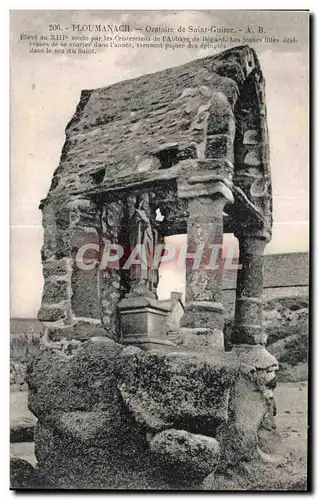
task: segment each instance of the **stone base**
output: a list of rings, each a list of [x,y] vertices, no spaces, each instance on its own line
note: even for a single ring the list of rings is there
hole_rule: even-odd
[[[200,489],[205,476],[223,470],[230,471],[240,463],[255,460],[258,454],[260,424],[268,408],[262,392],[250,378],[244,374],[237,355],[210,350],[198,352],[175,347],[170,350],[160,349],[147,352],[135,346],[126,347],[106,338],[94,338],[83,343],[72,356],[48,347],[36,355],[28,366],[27,381],[29,386],[28,407],[39,418],[35,431],[35,449],[37,464],[35,481],[39,489],[90,489],[181,490]],[[30,485],[32,469],[25,480]]]
[[[269,353],[264,345],[260,344],[255,345],[247,344],[235,344],[232,349],[233,353],[237,356],[241,364],[249,367],[253,367],[260,371],[263,371],[265,374],[265,380],[262,381],[265,383],[267,383],[273,380],[275,373],[279,368],[278,362],[274,356]]]
[[[179,329],[176,339],[176,344],[185,348],[196,349],[194,350],[210,348],[211,349],[224,351],[224,335],[222,330],[216,328],[212,330],[208,328],[189,328],[183,327]]]
[[[120,343],[128,345],[142,345],[149,348],[158,345],[174,345],[168,338],[166,330],[166,319],[168,312],[168,306],[161,304],[158,300],[146,297],[129,297],[124,299],[119,303],[118,307],[120,315],[120,322],[121,336]]]

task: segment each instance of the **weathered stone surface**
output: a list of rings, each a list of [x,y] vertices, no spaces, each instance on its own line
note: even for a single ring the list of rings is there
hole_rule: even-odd
[[[76,266],[73,271],[71,284],[72,288],[72,296],[71,301],[73,314],[77,317],[93,318],[98,319],[100,318],[100,314],[98,292],[98,281],[99,271],[96,266],[94,269],[88,270],[81,269]]]
[[[235,326],[232,340],[234,344],[266,344],[267,340],[267,336],[262,327],[262,304],[263,284],[263,255],[266,243],[266,238],[257,238],[252,235],[242,235],[238,234],[240,251],[239,256],[239,263],[241,267],[238,271],[236,295]]]
[[[196,302],[194,302],[194,307],[186,310],[185,316],[182,320],[181,326],[191,328],[198,329],[202,328],[213,329],[208,327],[211,323],[212,315],[214,320],[213,324],[215,328],[222,330],[223,326],[223,310],[214,310],[213,308],[209,309],[207,308],[206,310],[200,307],[200,301],[198,301],[198,305],[196,308]],[[206,282],[207,286],[210,284]]]
[[[217,350],[216,349],[223,351],[224,347],[224,335],[222,330],[217,328],[211,329],[205,328],[190,328],[184,327],[179,329],[176,337],[175,342],[177,346],[195,351],[207,351],[207,349]]]
[[[79,226],[75,226],[71,235],[70,244],[71,249],[79,249],[85,245],[90,245],[99,244],[99,235],[96,228],[92,227],[82,227],[82,220],[83,219],[79,218],[78,222]],[[97,252],[92,248],[88,248],[84,254],[85,258],[89,259],[97,257]],[[96,207],[96,217],[98,213],[98,209]],[[77,219],[73,222],[76,223]]]
[[[116,398],[116,388],[115,367],[116,357],[124,347],[106,338],[96,338],[88,341],[72,356],[68,357],[60,352],[47,349],[42,351],[38,356],[33,359],[28,368],[27,377],[29,388],[29,409],[38,417],[45,415],[47,419],[51,415],[65,411],[88,411],[107,408]]]
[[[117,306],[120,296],[120,284],[121,276],[118,270],[108,268],[101,273],[101,291],[100,289],[101,296],[100,303],[102,323],[109,337],[116,341],[119,340],[120,335],[119,332],[119,322]]]
[[[259,344],[257,345],[243,345],[234,347],[234,351],[239,357],[242,365],[249,370],[254,367],[258,371],[259,375],[263,377],[262,383],[265,384],[271,381],[273,376],[272,372],[278,370],[278,362],[275,357],[268,352],[264,345]],[[270,374],[269,381],[267,374]],[[262,375],[263,371],[265,373]]]
[[[193,434],[182,430],[170,429],[156,434],[150,443],[150,449],[155,461],[160,463],[165,471],[169,474],[175,476],[175,481],[180,476],[195,482],[201,479],[214,470],[219,461],[220,455],[219,443],[213,438],[197,434]]]
[[[195,252],[202,248],[202,252],[197,258],[194,254],[194,262],[186,264],[186,300],[185,311],[180,323],[179,342],[183,344],[183,332],[185,335],[185,344],[193,348],[204,346],[223,348],[222,334],[223,326],[223,307],[221,303],[222,285],[222,276],[219,268],[209,263],[212,255],[211,245],[222,245],[223,239],[223,210],[227,199],[221,196],[217,199],[204,196],[189,200],[188,206],[190,215],[187,222],[187,240],[188,248]]]
[[[235,127],[233,113],[231,105],[224,94],[220,92],[215,92],[210,102],[210,116],[208,122],[207,131],[207,135],[226,134],[232,131]]]
[[[264,417],[268,409],[267,402],[263,393],[258,387],[255,381],[246,376],[240,376],[232,387],[229,394],[228,415],[228,423],[219,428],[216,436],[221,445],[222,455],[221,460],[225,467],[232,467],[237,465],[243,461],[250,461],[257,457],[259,440],[258,435],[258,431]]]
[[[231,466],[242,460],[252,460],[256,455],[258,444],[258,425],[265,412],[264,399],[256,389],[256,382],[240,375],[237,360],[233,355],[214,352],[208,354],[177,350],[171,352],[159,351],[145,352],[135,347],[124,348],[109,339],[92,339],[79,349],[74,356],[68,357],[46,350],[31,364],[28,375],[29,389],[29,407],[39,418],[35,436],[35,447],[40,473],[39,481],[48,487],[59,488],[131,488],[157,488],[166,489],[183,482],[186,477],[199,481],[214,468],[218,459],[218,443],[212,438],[216,435],[221,444],[222,463]],[[168,478],[167,464],[176,469],[176,475]],[[164,442],[167,456],[166,466],[163,453]],[[151,436],[156,431],[163,431],[159,435]]]
[[[68,299],[70,293],[69,290],[69,284],[63,280],[57,281],[45,281],[42,299],[43,303],[50,304],[55,304]]]
[[[41,205],[42,211],[42,223],[44,228],[43,239],[43,245],[41,251],[42,262],[48,259],[56,258],[57,245],[56,244],[56,236],[57,230],[56,226],[55,211],[51,203],[46,203]]]
[[[114,411],[96,412],[88,412],[66,413],[61,415],[61,419],[53,424],[46,421],[37,425],[35,437],[35,447],[39,472],[38,479],[46,487],[58,489],[170,489],[169,482],[162,476],[158,467],[151,462],[148,450],[149,448],[145,435],[135,425],[131,417],[122,406],[118,405]]]
[[[243,144],[247,144],[252,145],[258,144],[261,142],[261,138],[259,132],[255,130],[247,130],[244,134],[243,140]]]
[[[34,487],[34,469],[32,465],[28,461],[21,459],[15,458],[11,458],[10,463],[10,488],[14,490],[19,489],[29,489]]]
[[[83,412],[79,411],[75,412],[66,412],[61,415],[55,423],[61,432],[66,434],[72,438],[76,439],[85,444],[91,443],[93,446],[95,442],[97,446],[101,445],[101,441],[102,435],[105,439],[105,434],[107,434],[108,441],[110,441],[114,447],[114,430],[112,434],[114,426],[114,419],[117,420],[120,418],[119,412],[113,410],[115,408],[109,408],[108,411]],[[111,436],[109,436],[110,432],[111,429]]]
[[[207,138],[206,148],[205,153],[206,158],[226,158],[232,162],[233,160],[233,143],[232,138],[227,135],[223,134],[214,135]]]
[[[133,484],[148,488],[154,482],[153,466],[149,464],[148,447],[145,432],[140,430],[134,419],[123,403],[116,385],[115,368],[116,358],[124,347],[108,339],[92,339],[79,348],[74,356],[67,357],[61,353],[46,349],[31,364],[28,371],[29,395],[29,407],[39,418],[35,433],[35,449],[39,468],[38,481],[50,488],[130,488]]]
[[[55,342],[64,339],[75,339],[83,341],[87,340],[94,337],[104,337],[108,336],[105,327],[101,323],[97,322],[93,322],[82,320],[78,320],[71,326],[64,327],[54,326],[48,326],[46,329],[48,337],[48,340]]]
[[[238,373],[238,367],[231,357],[217,351],[205,354],[178,350],[171,352],[159,351],[141,352],[131,352],[130,348],[124,350],[119,358],[117,363],[118,385],[121,395],[126,405],[133,414],[136,421],[150,430],[157,431],[176,426],[185,430],[213,436],[216,431],[216,427],[227,420],[227,411],[229,392],[229,388]]]
[[[66,455],[71,455],[73,451],[92,447],[101,448],[106,453],[113,454],[116,461],[118,457],[133,456],[136,446],[140,446],[140,451],[146,447],[148,447],[145,433],[142,433],[134,423],[132,417],[126,409],[121,401],[114,398],[113,402],[109,404],[107,409],[102,411],[101,410],[65,412],[57,413],[48,419],[45,418],[40,420],[36,428],[35,437],[36,444],[40,444],[37,453],[37,457],[39,461],[46,460],[50,456],[49,444],[63,448]],[[60,444],[53,443],[53,441],[61,439],[62,443]],[[45,445],[47,441],[47,448]]]
[[[146,297],[132,297],[125,298],[119,303],[118,308],[120,316],[120,321],[122,342],[126,344],[138,344],[155,342],[164,344],[169,342],[167,338],[166,327],[166,320],[169,308],[168,305],[158,300]]]
[[[63,276],[67,276],[67,275],[71,270],[71,259],[69,259],[63,258],[65,259],[55,260],[48,260],[44,262],[43,263],[43,274],[44,278],[51,278],[57,276],[61,277]]]
[[[102,213],[102,236],[104,244],[104,248],[103,257],[101,261],[100,288],[99,287],[100,299],[100,312],[103,324],[109,337],[116,341],[120,338],[119,329],[119,320],[118,316],[117,305],[121,295],[121,275],[119,262],[115,263],[109,262],[108,257],[110,257],[109,251],[106,250],[106,245],[110,243],[114,245],[120,243],[120,236],[124,214],[123,205],[122,201],[112,201],[104,205]]]
[[[11,379],[10,381],[10,391],[13,392],[17,392],[21,390],[20,388],[21,386],[20,384],[12,383]]]
[[[266,270],[270,271],[270,263],[273,262],[274,269],[271,275],[278,274],[278,288],[273,280],[268,288],[264,288],[263,299],[263,313],[262,317],[263,329],[267,337],[267,349],[279,362],[278,380],[289,381],[307,380],[308,369],[307,365],[308,349],[308,332],[309,328],[308,317],[308,304],[307,287],[283,287],[284,281],[281,265],[279,267],[275,254],[273,259],[266,258]],[[226,314],[224,333],[225,337],[225,344],[228,351],[231,347],[231,338],[233,334],[233,319],[235,300],[235,290],[223,291],[223,302]],[[301,264],[301,270],[306,272],[306,255],[298,254],[291,254],[291,268],[286,267],[288,284],[295,266]],[[227,282],[226,286],[235,286]],[[286,260],[281,258],[279,264]]]
[[[63,319],[67,319],[68,315],[68,306],[63,304],[59,307],[49,307],[42,304],[42,305],[38,313],[38,319],[41,321],[54,322]]]
[[[82,187],[94,187],[98,183],[108,186],[110,181],[123,174],[129,176],[137,173],[142,159],[149,157],[149,152],[158,149],[161,144],[176,142],[186,145],[190,142],[191,130],[189,124],[182,126],[182,103],[188,112],[197,112],[200,107],[210,102],[213,96],[217,96],[211,107],[213,111],[218,109],[213,121],[216,125],[223,120],[228,103],[233,108],[244,80],[247,76],[247,70],[243,61],[246,55],[251,53],[250,47],[238,47],[224,53],[222,62],[219,55],[213,56],[133,80],[121,82],[103,89],[82,91],[81,100],[74,116],[67,127],[67,136],[59,168],[55,175],[59,182],[59,188],[53,185],[50,191],[59,192],[74,186],[75,173],[83,175]],[[100,180],[96,175],[105,169],[105,176]],[[108,157],[107,168],[105,168],[105,156],[106,146]],[[252,57],[251,70],[255,65]],[[109,140],[105,144],[106,133]]]

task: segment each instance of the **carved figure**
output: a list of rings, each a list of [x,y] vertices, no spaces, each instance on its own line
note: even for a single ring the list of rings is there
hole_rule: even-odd
[[[130,239],[131,253],[135,249],[139,251],[141,264],[134,264],[130,266],[131,291],[142,295],[147,290],[151,292],[155,297],[158,283],[158,269],[152,269],[152,265],[157,242],[158,242],[158,232],[155,227],[155,220],[152,219],[152,209],[150,203],[150,196],[147,192],[140,196],[131,219],[130,230]]]

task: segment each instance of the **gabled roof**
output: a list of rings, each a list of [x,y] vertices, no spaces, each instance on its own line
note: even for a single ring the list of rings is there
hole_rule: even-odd
[[[88,189],[96,184],[105,186],[117,179],[125,181],[130,176],[158,170],[160,166],[159,158],[161,147],[167,150],[167,144],[173,144],[178,161],[184,157],[192,157],[193,152],[189,150],[189,131],[182,119],[182,108],[189,93],[195,88],[208,88],[225,94],[232,103],[238,94],[238,89],[246,78],[247,57],[251,66],[255,64],[259,67],[254,51],[245,45],[228,50],[216,55],[196,60],[180,66],[130,80],[126,80],[104,88],[82,91],[81,98],[74,115],[66,129],[66,140],[63,148],[59,165],[54,175],[50,191],[56,193]]]

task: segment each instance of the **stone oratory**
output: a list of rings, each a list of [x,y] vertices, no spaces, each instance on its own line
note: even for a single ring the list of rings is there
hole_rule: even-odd
[[[48,195],[41,203],[44,233],[42,252],[44,287],[39,317],[44,326],[41,350],[28,369],[29,406],[38,418],[35,442],[39,482],[58,488],[171,488],[228,489],[220,479],[228,468],[264,456],[258,436],[261,426],[273,421],[273,393],[277,363],[265,347],[267,340],[262,325],[263,253],[272,231],[272,200],[264,77],[255,52],[247,46],[240,46],[209,57],[99,89],[83,91],[75,113],[66,128],[66,140]],[[158,267],[150,264],[167,236],[186,233],[189,253],[186,274],[185,308],[176,339],[168,339],[164,327],[168,307],[157,299]],[[224,233],[233,233],[239,241],[239,263],[232,351],[225,353],[223,331],[222,274],[218,268],[207,271],[208,250],[213,245],[222,247]],[[132,262],[132,249],[143,248],[145,265]],[[195,268],[192,263],[200,246],[204,247],[202,263]]]

